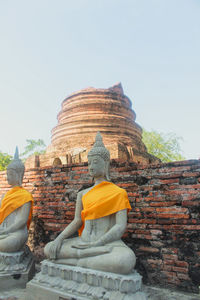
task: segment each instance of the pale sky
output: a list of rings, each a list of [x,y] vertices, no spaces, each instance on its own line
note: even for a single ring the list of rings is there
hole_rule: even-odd
[[[147,130],[155,130],[165,133],[173,132],[184,139],[181,145],[184,156],[188,159],[200,159],[200,4],[200,0],[16,0],[0,0],[0,99],[1,103],[0,120],[0,150],[13,155],[16,145],[23,151],[27,139],[43,139],[47,145],[50,144],[51,130],[57,123],[57,115],[61,108],[62,101],[71,93],[90,86],[97,88],[108,88],[118,82],[122,83],[124,92],[132,101],[132,107],[137,114],[136,122]]]

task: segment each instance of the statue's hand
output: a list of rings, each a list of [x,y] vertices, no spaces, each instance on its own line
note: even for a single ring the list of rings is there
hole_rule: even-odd
[[[4,234],[0,234],[0,240],[5,238],[9,235]]]
[[[49,249],[49,255],[50,259],[55,259],[57,258],[57,254],[60,250],[62,244],[62,240],[58,239],[55,239],[55,241],[51,243],[51,245]]]
[[[102,243],[99,241],[94,241],[96,242],[81,243],[76,245],[72,245],[72,248],[82,249],[86,249],[89,248],[102,246]]]
[[[7,233],[8,233],[6,229],[2,228],[0,230],[0,236],[3,235],[7,235]]]
[[[92,245],[92,247],[98,247],[103,246],[103,243],[99,240],[96,241],[91,243]]]
[[[86,249],[91,247],[91,243],[82,243],[74,245],[70,246],[73,248],[80,249]]]

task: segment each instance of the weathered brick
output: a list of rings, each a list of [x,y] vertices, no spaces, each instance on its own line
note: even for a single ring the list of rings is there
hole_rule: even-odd
[[[182,280],[184,280],[190,282],[191,280],[191,279],[188,274],[179,273],[178,271],[177,276],[178,278]]]
[[[191,201],[193,200],[189,201],[183,201],[182,204],[183,207],[198,206],[200,206],[200,198],[199,201]]]
[[[174,266],[173,265],[172,270],[178,273],[188,273],[188,268],[183,268]]]
[[[175,261],[173,260],[166,260],[166,259],[163,261],[163,265],[168,266],[174,266]]]
[[[163,254],[163,256],[164,260],[171,261],[177,261],[178,260],[178,256],[174,254]]]
[[[171,179],[163,179],[159,181],[163,184],[173,184],[171,183],[175,184],[173,183],[179,183],[179,178],[175,178]]]
[[[147,262],[150,264],[158,265],[162,265],[163,261],[160,259],[147,259]]]
[[[189,217],[189,215],[185,214],[181,214],[173,213],[175,214],[170,213],[172,214],[168,213],[164,213],[160,214],[157,214],[157,217],[163,219],[161,218],[174,219],[188,219]]]
[[[171,213],[169,212],[174,213],[184,213],[188,212],[188,209],[187,208],[177,207],[165,207],[161,208],[155,208],[157,212],[167,212]]]
[[[182,176],[185,177],[199,177],[200,176],[200,172],[198,171],[195,172],[195,171],[191,172],[183,172]]]
[[[189,266],[188,262],[184,261],[175,261],[175,265],[181,267],[187,267],[188,269],[188,264]]]
[[[155,208],[149,207],[141,207],[140,210],[142,212],[154,212],[155,210]]]
[[[150,206],[157,207],[167,207],[176,205],[177,201],[173,201],[169,202],[151,202],[150,205]],[[158,200],[156,199],[154,199],[154,201]]]
[[[161,248],[164,246],[164,243],[157,240],[159,239],[157,237],[152,235],[152,239],[155,239],[151,241],[151,245],[152,247]]]
[[[165,263],[162,267],[163,270],[166,271],[173,271],[172,265],[165,265]]]
[[[138,250],[141,251],[146,252],[155,253],[159,252],[159,249],[151,247],[148,247],[140,246]]]

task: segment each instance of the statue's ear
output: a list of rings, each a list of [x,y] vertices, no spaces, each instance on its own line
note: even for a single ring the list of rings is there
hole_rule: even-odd
[[[108,161],[106,161],[105,168],[105,172],[106,178],[109,182],[110,180],[110,162]]]
[[[24,170],[22,170],[20,176],[20,180],[22,185],[24,174]]]

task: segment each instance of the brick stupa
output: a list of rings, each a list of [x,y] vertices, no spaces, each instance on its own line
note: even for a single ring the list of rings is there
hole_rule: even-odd
[[[148,153],[146,148],[142,140],[142,129],[135,121],[136,115],[131,106],[132,104],[128,97],[124,95],[123,89],[121,83],[119,83],[110,88],[106,89],[87,88],[76,92],[67,97],[62,103],[62,108],[57,117],[59,123],[52,129],[51,145],[47,148],[46,153],[36,158],[31,157],[27,162],[29,167],[35,164],[42,167],[47,166],[83,162],[87,161],[87,154],[94,142],[97,131],[100,131],[105,145],[110,150],[111,159],[123,161],[131,161],[146,164],[157,161],[157,159]]]

